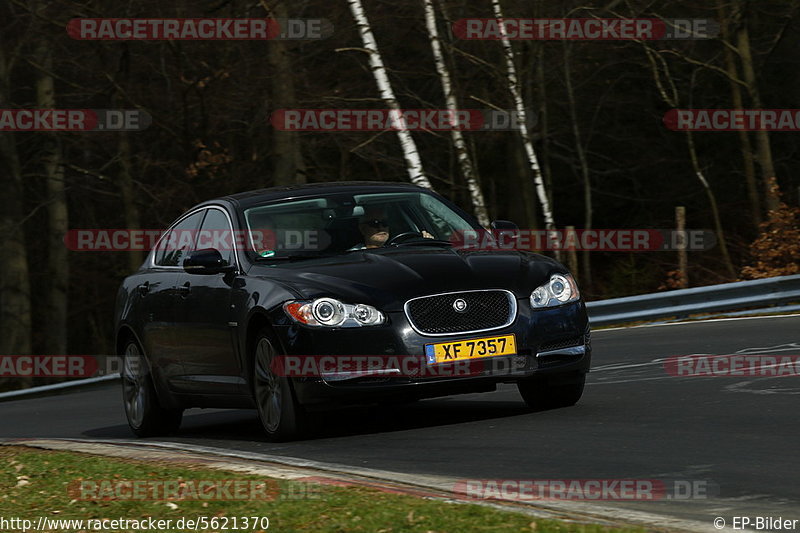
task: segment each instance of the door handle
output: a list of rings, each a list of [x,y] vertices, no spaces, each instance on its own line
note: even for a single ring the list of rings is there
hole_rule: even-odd
[[[191,290],[191,283],[188,281],[181,286],[177,287],[177,292],[182,296],[187,296],[190,294]]]
[[[149,281],[147,281],[142,284],[138,285],[137,288],[138,292],[143,296],[147,294],[149,291]]]

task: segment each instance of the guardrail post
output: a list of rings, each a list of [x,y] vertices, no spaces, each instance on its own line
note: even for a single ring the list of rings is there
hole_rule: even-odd
[[[685,230],[685,206],[677,206],[675,209],[678,251],[679,275],[679,288],[688,288],[688,265],[687,238]]]

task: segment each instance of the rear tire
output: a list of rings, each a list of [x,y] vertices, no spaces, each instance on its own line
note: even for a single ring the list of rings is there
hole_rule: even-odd
[[[584,390],[586,375],[582,374],[571,381],[560,381],[550,378],[533,377],[521,380],[517,383],[520,394],[528,407],[537,410],[545,410],[573,406],[581,399]]]
[[[125,347],[121,374],[122,382],[123,401],[127,420],[130,427],[134,434],[140,437],[162,436],[178,430],[182,421],[183,409],[165,409],[159,403],[148,364],[139,347],[134,341],[129,340]]]
[[[266,330],[262,330],[257,336],[253,346],[253,393],[259,416],[269,441],[278,442],[293,440],[301,436],[305,428],[306,414],[303,408],[297,401],[288,377],[274,374],[273,362],[278,353]]]

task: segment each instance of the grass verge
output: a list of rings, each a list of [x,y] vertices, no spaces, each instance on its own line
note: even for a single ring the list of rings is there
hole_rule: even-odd
[[[526,532],[594,533],[616,531],[642,531],[537,519],[527,515],[471,504],[455,504],[440,500],[391,493],[363,487],[339,487],[303,481],[271,480],[263,477],[189,466],[184,464],[116,459],[85,454],[48,451],[3,445],[0,449],[0,519],[21,518],[36,521],[41,516],[57,519],[102,520],[106,531],[142,531],[133,527],[110,529],[115,519],[141,520],[150,517],[172,521],[172,526],[158,531],[194,531],[194,528],[177,528],[179,519],[206,517],[208,525],[200,524],[196,530],[204,532],[242,531],[261,532],[281,531],[403,533]],[[223,501],[202,501],[211,494],[225,496],[225,492],[206,492],[200,498],[169,501],[130,498],[130,492],[114,493],[122,480],[134,481],[151,488],[164,481],[179,481],[184,492],[191,495],[187,487],[201,488],[200,482],[217,482],[216,488],[231,480],[253,482],[239,485],[249,487],[244,492],[248,497],[256,494],[258,499],[227,499]],[[252,521],[245,528],[243,517],[269,517],[269,528],[263,520],[254,527]],[[82,531],[87,533],[98,530],[93,527],[78,528],[73,526],[42,531]],[[129,498],[122,500],[96,500],[98,496],[116,496]],[[265,497],[261,497],[263,487],[268,487]],[[0,527],[3,531],[16,529]]]

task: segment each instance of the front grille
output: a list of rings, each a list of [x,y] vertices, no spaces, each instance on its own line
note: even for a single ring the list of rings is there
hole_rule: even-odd
[[[516,301],[510,292],[503,290],[478,290],[435,295],[416,298],[408,301],[405,306],[406,314],[413,327],[420,333],[431,335],[444,335],[458,333],[475,332],[499,328],[509,325],[514,321],[516,312]],[[466,305],[463,311],[459,312],[453,307],[456,300],[462,300]]]

